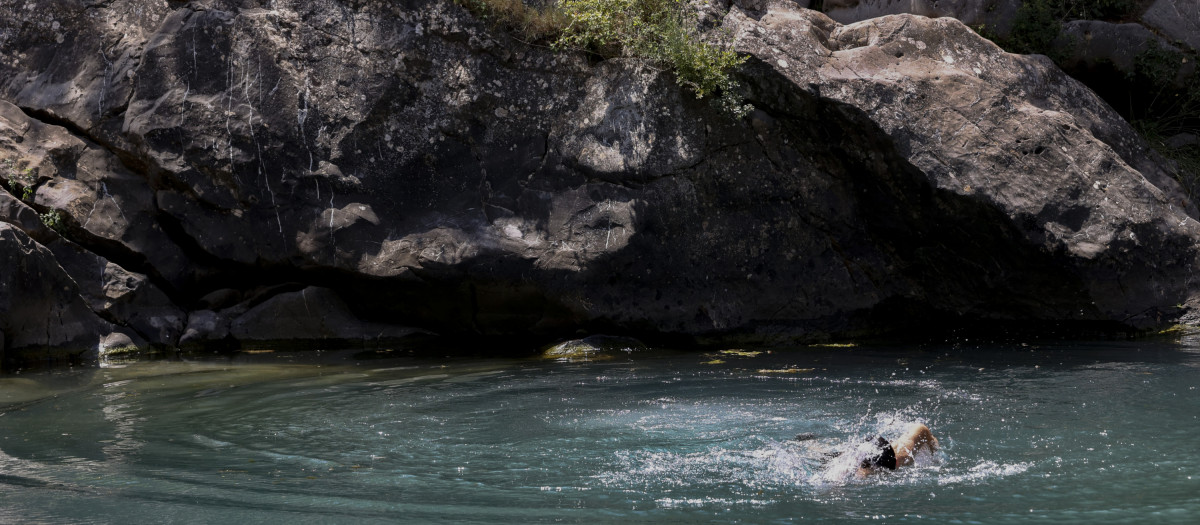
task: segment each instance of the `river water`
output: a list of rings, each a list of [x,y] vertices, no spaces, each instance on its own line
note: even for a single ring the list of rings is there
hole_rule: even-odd
[[[1200,345],[1186,341],[971,345],[827,348],[697,354],[660,351],[619,352],[582,361],[523,359],[369,359],[272,353],[230,359],[140,363],[114,368],[26,373],[0,377],[0,522],[107,523],[348,523],[409,521],[470,523],[599,522],[840,522],[867,518],[893,522],[986,523],[1194,523],[1200,507]],[[853,450],[869,436],[892,437],[916,420],[930,425],[942,445],[936,454],[919,456],[915,466],[865,478],[853,475]]]

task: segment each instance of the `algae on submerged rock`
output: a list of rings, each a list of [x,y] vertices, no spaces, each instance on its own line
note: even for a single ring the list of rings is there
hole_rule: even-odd
[[[619,356],[648,349],[644,343],[632,338],[601,335],[593,335],[585,338],[566,341],[548,347],[539,356],[544,359],[553,359],[571,362],[576,361],[589,361],[614,359]]]

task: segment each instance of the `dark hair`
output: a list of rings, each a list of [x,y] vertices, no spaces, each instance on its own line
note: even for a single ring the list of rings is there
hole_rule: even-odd
[[[874,441],[874,445],[877,449],[877,453],[862,460],[860,467],[866,469],[876,469],[882,467],[891,470],[895,470],[897,466],[897,462],[894,450],[888,441],[881,437],[877,437]],[[868,441],[872,441],[868,437]]]

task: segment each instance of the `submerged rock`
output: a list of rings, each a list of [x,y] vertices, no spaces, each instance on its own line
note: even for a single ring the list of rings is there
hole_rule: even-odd
[[[615,336],[595,335],[584,338],[566,341],[552,346],[543,351],[541,355],[542,358],[570,361],[609,360],[618,356],[648,349],[646,345],[637,339]]]
[[[114,333],[100,339],[98,347],[98,356],[100,360],[115,359],[136,354],[142,351],[147,347],[145,341],[136,340],[128,334],[124,333]]]
[[[578,332],[660,334],[700,343],[773,343],[840,338],[969,323],[1137,329],[1170,324],[1194,308],[1197,208],[1126,123],[1096,96],[1043,58],[1007,54],[954,19],[896,15],[845,25],[786,1],[741,2],[708,14],[750,59],[737,74],[755,111],[738,121],[696,99],[660,66],[633,59],[602,60],[526,45],[446,0],[390,2],[204,0],[181,4],[115,0],[83,9],[74,2],[35,0],[20,10],[1,1],[0,68],[0,154],[36,167],[32,209],[10,204],[2,217],[32,232],[29,212],[59,212],[62,244],[30,251],[28,235],[14,227],[3,238],[6,265],[54,269],[68,290],[52,297],[82,320],[77,335],[51,336],[44,344],[67,346],[111,332],[108,322],[131,328],[150,343],[206,346],[373,341],[425,330],[450,335],[518,336],[560,340]],[[8,350],[34,342],[18,320],[43,315],[32,306],[10,301],[0,312]]]

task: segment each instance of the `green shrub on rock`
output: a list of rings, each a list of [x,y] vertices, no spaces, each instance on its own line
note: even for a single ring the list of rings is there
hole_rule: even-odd
[[[62,212],[55,210],[51,210],[38,215],[43,224],[57,232],[61,233],[64,231],[65,225]]]
[[[749,109],[738,94],[738,86],[730,73],[746,59],[726,47],[707,41],[692,21],[694,14],[687,0],[560,0],[555,4],[541,8],[529,7],[519,0],[458,0],[484,18],[493,18],[535,40],[549,40],[554,48],[583,50],[606,58],[627,57],[646,59],[674,72],[679,84],[688,87],[697,98],[715,97],[716,106],[732,114],[742,117]]]
[[[729,73],[746,60],[733,51],[705,41],[691,22],[691,12],[685,0],[561,0],[558,5],[570,22],[554,45],[561,48],[569,47],[586,49],[604,56],[628,56],[650,59],[674,70],[679,83],[690,88],[697,98],[720,94],[719,106],[738,115],[746,111],[736,94],[737,88]]]
[[[19,199],[27,202],[31,201],[36,190],[35,186],[36,182],[32,168],[28,167],[18,170],[17,163],[14,159],[6,159],[0,169],[4,174],[0,184],[4,189]]]

